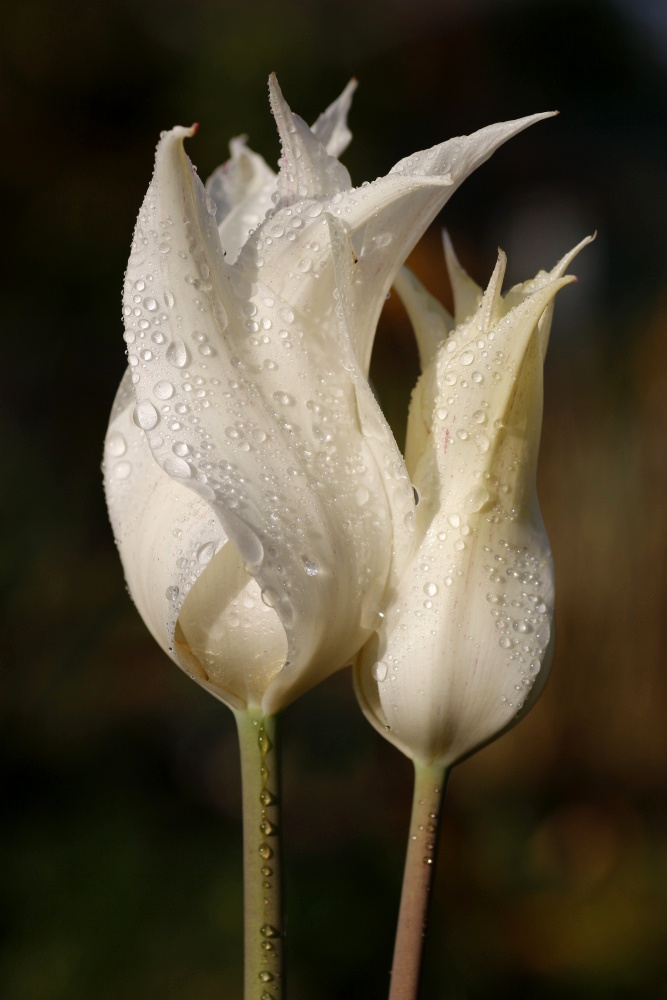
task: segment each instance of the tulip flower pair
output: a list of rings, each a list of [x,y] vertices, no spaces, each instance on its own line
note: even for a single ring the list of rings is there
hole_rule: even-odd
[[[550,272],[501,296],[503,253],[484,294],[462,270],[448,242],[445,250],[455,297],[452,319],[400,265],[461,181],[508,139],[548,114],[499,124],[414,154],[373,183],[354,188],[339,158],[351,138],[346,121],[354,83],[309,127],[289,109],[273,76],[269,94],[283,149],[277,176],[240,138],[231,142],[231,158],[202,186],[182,144],[197,128],[173,128],[158,143],[154,174],[138,218],[122,296],[129,365],[115,400],[106,441],[104,469],[108,506],[130,593],[153,636],[175,662],[234,711],[239,726],[244,774],[247,922],[262,932],[246,956],[246,994],[263,982],[269,996],[281,996],[278,805],[275,716],[300,694],[355,659],[355,688],[366,717],[442,788],[447,768],[512,724],[542,689],[552,654],[553,569],[534,487],[542,404],[542,371],[554,298],[576,249]],[[413,395],[404,460],[367,381],[377,317],[392,284],[406,305],[418,341],[422,374]]]

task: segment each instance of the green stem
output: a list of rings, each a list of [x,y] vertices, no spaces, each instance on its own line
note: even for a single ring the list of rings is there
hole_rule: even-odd
[[[449,771],[439,766],[426,767],[415,762],[415,782],[407,850],[391,977],[389,1000],[418,1000],[431,890],[434,876],[440,818]]]
[[[259,712],[235,712],[240,748],[242,780],[245,937],[244,1000],[285,1000],[283,919],[281,885],[280,749],[278,720],[276,716],[264,716]]]

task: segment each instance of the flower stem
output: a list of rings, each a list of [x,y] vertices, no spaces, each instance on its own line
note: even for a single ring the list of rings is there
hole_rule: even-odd
[[[407,850],[391,977],[389,1000],[417,1000],[419,989],[431,891],[434,875],[441,810],[449,771],[440,766],[426,767],[415,761],[415,780]]]
[[[281,886],[280,771],[280,750],[278,717],[264,716],[259,712],[239,711],[235,713],[240,746],[242,781],[245,936],[244,1000],[285,1000],[283,919]]]

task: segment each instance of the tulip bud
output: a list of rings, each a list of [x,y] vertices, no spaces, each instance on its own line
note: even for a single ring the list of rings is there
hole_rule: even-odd
[[[553,654],[554,573],[549,544],[537,501],[536,470],[542,417],[543,369],[555,293],[573,279],[563,274],[587,238],[553,269],[501,296],[506,257],[502,252],[485,293],[465,274],[447,242],[446,252],[456,307],[453,320],[405,268],[394,283],[414,326],[423,371],[411,398],[405,460],[418,497],[415,553],[387,607],[381,628],[360,653],[355,670],[355,687],[362,709],[375,728],[416,762],[450,766],[502,733],[533,705],[545,684]]]

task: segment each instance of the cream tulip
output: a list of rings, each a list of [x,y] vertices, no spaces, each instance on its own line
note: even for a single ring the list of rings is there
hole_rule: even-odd
[[[273,76],[269,94],[283,148],[278,176],[240,139],[232,141],[230,162],[214,173],[205,190],[182,147],[196,128],[173,128],[158,143],[153,177],[138,218],[124,286],[124,316],[129,368],[117,395],[107,435],[104,468],[108,507],[130,592],[151,633],[174,661],[234,710],[256,709],[269,716],[350,660],[374,631],[379,607],[397,587],[413,547],[414,499],[405,464],[367,382],[369,357],[381,306],[403,260],[458,184],[506,140],[545,115],[497,125],[412,155],[375,182],[353,190],[347,170],[337,159],[351,137],[345,119],[354,84],[310,128],[288,108]]]
[[[411,399],[405,461],[417,494],[415,552],[387,607],[381,627],[361,653],[355,670],[355,686],[362,709],[376,729],[421,766],[447,768],[502,733],[530,708],[546,683],[553,652],[554,575],[550,550],[537,499],[536,472],[542,416],[543,368],[556,292],[573,279],[564,273],[586,239],[551,270],[500,295],[506,260],[502,251],[485,293],[462,270],[447,239],[445,249],[456,304],[453,319],[405,268],[394,283],[415,328],[423,371]]]

